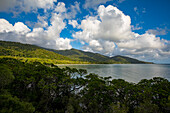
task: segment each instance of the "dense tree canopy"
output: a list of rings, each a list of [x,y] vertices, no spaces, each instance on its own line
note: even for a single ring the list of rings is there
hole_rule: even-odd
[[[101,77],[95,74],[87,74],[87,71],[82,69],[72,69],[68,67],[62,69],[52,64],[51,65],[47,65],[36,62],[30,63],[18,61],[19,60],[8,58],[0,59],[0,81],[1,85],[0,90],[0,112],[12,112],[19,113],[17,112],[36,113],[65,113],[63,112],[71,113],[143,113],[168,113],[170,110],[170,82],[164,78],[158,77],[148,80],[145,79],[136,84],[127,82],[127,81],[120,79],[113,79],[110,77]]]

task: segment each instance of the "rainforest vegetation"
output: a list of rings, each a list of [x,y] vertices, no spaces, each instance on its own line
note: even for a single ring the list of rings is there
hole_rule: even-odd
[[[117,56],[111,57],[102,55],[97,53],[87,52],[75,49],[65,50],[56,50],[44,48],[33,45],[28,44],[24,44],[16,42],[0,41],[0,58],[15,58],[21,61],[26,62],[24,61],[31,62],[38,62],[45,63],[64,64],[144,64],[148,63],[150,64],[152,62],[148,62],[140,61],[136,59],[128,57],[122,56]]]
[[[86,70],[66,67],[67,68],[60,68],[53,64],[43,64],[39,62],[22,62],[19,60],[11,58],[1,58],[0,61],[0,113],[169,113],[170,109],[170,82],[166,79],[159,77],[155,77],[149,80],[144,79],[137,83],[131,83],[126,81],[122,79],[113,79],[110,77],[101,77],[97,75],[92,73],[88,74]]]

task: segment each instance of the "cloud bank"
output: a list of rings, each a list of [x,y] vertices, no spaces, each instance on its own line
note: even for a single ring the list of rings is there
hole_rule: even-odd
[[[117,8],[111,5],[110,5],[106,7],[102,5],[100,5],[97,11],[99,11],[98,12],[97,16],[88,16],[83,20],[82,20],[80,25],[77,27],[81,29],[82,30],[73,34],[73,37],[79,40],[84,44],[84,49],[89,51],[96,52],[111,56],[119,54],[122,55],[127,55],[143,59],[147,59],[152,60],[159,58],[159,59],[165,57],[166,55],[170,55],[170,51],[168,50],[169,44],[170,43],[166,40],[161,39],[155,35],[158,35],[152,30],[146,31],[146,33],[144,34],[140,34],[133,32],[134,28],[131,24],[131,20],[130,16],[126,15],[121,11]],[[159,33],[164,34],[163,30]]]
[[[51,12],[50,24],[48,26],[48,22],[46,21],[46,17],[40,16],[38,16],[38,21],[35,25],[35,26],[32,30],[27,27],[24,23],[20,22],[15,23],[14,25],[10,24],[7,20],[3,19],[0,19],[0,40],[8,41],[12,41],[25,43],[39,45],[39,46],[49,48],[62,50],[65,49],[70,49],[73,47],[70,45],[71,39],[65,38],[60,37],[60,34],[62,31],[66,26],[66,22],[64,22],[65,17],[66,18],[64,13],[66,12],[65,4],[63,3],[58,3],[58,4],[55,8],[55,10]],[[53,4],[51,3],[57,0],[50,0],[48,1],[49,2],[45,1],[40,4],[39,5],[44,8],[48,8],[48,5]],[[37,2],[37,0],[34,0],[34,2]],[[29,0],[26,2],[30,2]],[[42,5],[45,4],[47,5]]]
[[[57,2],[57,0],[1,0],[0,3],[0,11],[3,11],[17,13],[24,12],[37,11],[37,9],[44,9],[45,12],[46,10],[54,8],[54,2]]]

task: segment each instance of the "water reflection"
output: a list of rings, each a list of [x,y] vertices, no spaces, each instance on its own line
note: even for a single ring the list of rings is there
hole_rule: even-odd
[[[89,72],[87,73],[95,73],[99,75],[104,77],[111,76],[112,76],[113,79],[119,79],[117,78],[123,79],[127,80],[125,81],[133,82],[137,83],[138,82],[142,79],[150,79],[154,77],[163,77],[169,80],[170,82],[170,65],[165,65],[147,64],[93,64],[87,65],[88,64],[84,65],[57,65],[60,67],[65,67],[67,66],[72,68],[85,69]]]

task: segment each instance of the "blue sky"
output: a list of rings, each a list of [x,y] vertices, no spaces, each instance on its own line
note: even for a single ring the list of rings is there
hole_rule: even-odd
[[[170,63],[170,12],[170,1],[168,0],[70,0],[2,0],[0,2],[0,40],[11,41],[33,44],[38,46],[60,50],[69,49],[74,48],[92,52],[98,53],[109,56],[122,55],[128,56],[142,60],[147,61],[151,61],[159,63]]]

